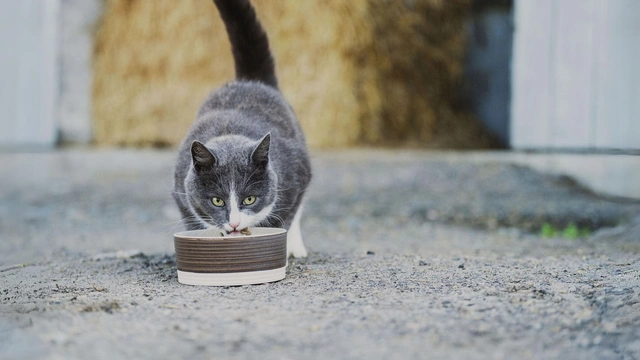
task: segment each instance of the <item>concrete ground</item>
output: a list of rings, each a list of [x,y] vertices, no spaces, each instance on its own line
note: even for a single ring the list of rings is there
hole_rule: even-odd
[[[398,151],[360,151],[315,153],[313,163],[316,177],[310,189],[302,228],[310,254],[307,259],[290,261],[287,278],[278,283],[238,287],[191,287],[177,283],[171,235],[180,228],[178,213],[170,197],[174,151],[65,150],[48,154],[0,154],[0,359],[49,358],[264,358],[268,359],[307,358],[513,358],[640,359],[640,201],[596,196],[565,177],[546,176],[529,169],[504,163],[503,153],[483,154],[483,161],[469,161],[469,154]],[[581,236],[575,239],[559,236],[569,223],[575,224]],[[560,230],[555,237],[540,237],[540,227]]]

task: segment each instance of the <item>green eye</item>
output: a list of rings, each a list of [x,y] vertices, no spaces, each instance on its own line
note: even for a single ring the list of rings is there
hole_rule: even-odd
[[[221,198],[217,197],[213,197],[212,200],[213,205],[217,207],[221,207],[224,206],[224,202]]]
[[[249,205],[253,204],[256,200],[256,196],[248,196],[243,200],[243,204],[245,205]]]

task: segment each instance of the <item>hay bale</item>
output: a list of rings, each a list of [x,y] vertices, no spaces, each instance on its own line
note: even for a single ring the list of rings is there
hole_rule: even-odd
[[[93,111],[95,122],[95,139],[98,144],[121,145],[132,145],[177,144],[184,135],[202,100],[216,82],[222,83],[223,79],[231,79],[233,71],[229,47],[220,46],[214,34],[223,34],[223,29],[216,19],[218,14],[209,1],[187,0],[177,2],[153,0],[107,0],[105,12],[96,36],[94,54]]]
[[[313,1],[283,0],[279,1],[253,0],[257,13],[269,35],[282,91],[293,106],[307,135],[309,145],[316,148],[357,145],[409,145],[436,147],[470,147],[486,145],[486,138],[479,134],[480,128],[468,112],[457,110],[457,91],[462,75],[465,44],[463,24],[471,8],[470,0],[335,0]],[[234,72],[226,33],[214,6],[207,0],[107,0],[104,17],[97,33],[94,57],[94,110],[96,142],[100,144],[131,145],[178,144],[188,129],[200,104],[209,91],[232,79]]]

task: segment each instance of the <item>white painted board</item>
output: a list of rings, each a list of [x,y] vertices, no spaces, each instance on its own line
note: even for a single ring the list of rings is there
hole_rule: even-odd
[[[512,71],[511,146],[519,149],[640,150],[640,0],[564,0],[560,1],[516,0],[514,5],[515,25]]]
[[[61,1],[60,30],[60,89],[57,113],[60,141],[67,143],[90,143],[93,137],[93,126],[91,110],[92,100],[92,60],[94,33],[94,29],[103,11],[105,0],[72,0],[74,1]]]
[[[552,5],[554,0],[541,0],[539,1],[515,1],[514,6],[514,35],[512,69],[511,144],[516,147],[529,146],[546,143],[550,136],[550,124],[552,113],[552,94],[550,94],[552,65],[549,56],[551,44],[550,43],[553,19]]]
[[[26,149],[33,147],[40,149],[52,147],[56,141],[56,107],[58,88],[58,68],[57,64],[59,0],[32,0],[10,1],[0,1],[0,147]]]
[[[556,29],[553,40],[552,58],[553,64],[551,75],[552,79],[551,83],[554,107],[551,114],[551,129],[549,141],[551,146],[561,148],[588,147],[590,131],[590,122],[592,91],[592,76],[593,64],[592,33],[594,29],[592,25],[594,0],[563,0],[554,2],[555,22]]]
[[[596,86],[595,100],[595,132],[593,142],[596,147],[613,147],[640,149],[640,1],[634,0],[618,0],[612,1],[618,6],[613,6],[607,1],[600,0],[598,12],[599,18],[596,35],[597,49],[595,56],[597,60],[598,70],[595,79]]]

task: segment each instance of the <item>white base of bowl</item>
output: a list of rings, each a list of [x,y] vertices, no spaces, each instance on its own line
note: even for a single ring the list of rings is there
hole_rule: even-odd
[[[286,275],[286,265],[285,267],[269,270],[231,273],[200,273],[188,272],[177,270],[178,277],[178,281],[183,284],[190,285],[219,286],[233,286],[255,284],[259,284],[277,281],[284,279]]]

